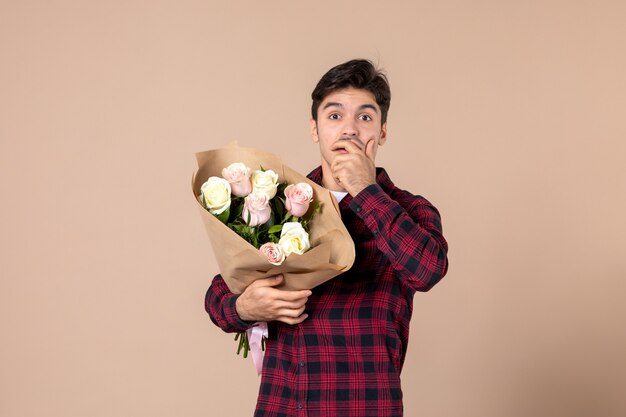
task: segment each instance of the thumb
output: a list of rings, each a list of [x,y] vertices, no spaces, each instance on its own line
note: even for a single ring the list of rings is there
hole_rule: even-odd
[[[270,277],[256,280],[250,285],[254,285],[257,287],[271,287],[280,284],[283,280],[283,276],[281,275],[278,275]]]
[[[367,143],[365,149],[365,154],[373,163],[374,159],[374,151],[375,139],[370,139]]]

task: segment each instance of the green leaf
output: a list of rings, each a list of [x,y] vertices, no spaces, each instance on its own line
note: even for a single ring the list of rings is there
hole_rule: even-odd
[[[216,216],[222,223],[226,224],[228,220],[230,213],[230,209],[228,209]]]
[[[283,227],[282,225],[274,225],[269,228],[268,233],[273,234],[281,232]]]

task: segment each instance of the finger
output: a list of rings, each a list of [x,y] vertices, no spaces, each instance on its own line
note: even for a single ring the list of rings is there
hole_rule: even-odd
[[[350,170],[354,163],[355,158],[355,154],[344,154],[336,156],[331,164],[331,170],[334,174],[338,174],[345,170],[350,171]]]
[[[250,286],[259,287],[270,287],[275,286],[281,283],[283,279],[283,275],[276,275],[276,276],[265,278],[255,280]]]
[[[348,153],[363,153],[363,149],[355,142],[351,140],[347,139],[343,139],[336,142],[331,146],[331,150],[345,149]]]
[[[304,313],[305,307],[306,306],[303,306],[297,309],[282,309],[278,311],[277,312],[277,316],[280,317],[288,317],[295,318],[299,317]]]
[[[293,301],[287,302],[289,301],[281,301],[277,303],[277,304],[279,308],[292,309],[299,309],[306,305],[308,298],[304,298],[304,299]]]
[[[296,318],[288,317],[280,317],[275,320],[283,322],[291,325],[299,324],[303,322],[307,317],[308,319],[308,314],[302,314],[302,315]]]
[[[365,154],[373,163],[374,159],[374,147],[375,143],[374,139],[370,139],[367,143],[365,147]]]
[[[337,184],[341,184],[343,178],[345,181],[346,175],[346,170],[341,163],[335,163],[338,161],[335,161],[331,166],[331,172],[334,179]]]
[[[309,290],[299,290],[295,291],[281,290],[277,297],[278,300],[290,302],[295,301],[306,299],[313,293]]]
[[[352,153],[349,153],[345,154],[340,154],[336,156],[334,158],[331,166],[337,168],[341,165],[348,163],[355,160],[356,159],[358,154]]]

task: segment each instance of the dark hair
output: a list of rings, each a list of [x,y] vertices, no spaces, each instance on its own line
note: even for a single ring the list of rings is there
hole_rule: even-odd
[[[325,74],[321,78],[312,93],[312,106],[311,108],[313,120],[317,121],[318,111],[319,106],[326,96],[337,90],[351,87],[353,88],[366,90],[372,93],[381,110],[382,125],[386,122],[388,112],[391,98],[391,94],[387,79],[383,72],[375,68],[371,61],[362,59],[355,59],[336,66],[332,68]]]

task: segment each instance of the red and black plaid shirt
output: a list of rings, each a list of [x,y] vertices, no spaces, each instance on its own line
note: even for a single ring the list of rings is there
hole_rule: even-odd
[[[353,198],[348,194],[339,204],[343,221],[355,242],[356,256],[354,266],[348,271],[313,289],[306,306],[309,317],[300,325],[288,325],[281,322],[269,322],[269,332],[255,417],[400,417],[403,413],[400,375],[407,347],[413,296],[416,291],[427,291],[443,277],[447,270],[447,244],[443,236],[439,212],[426,199],[411,194],[396,187],[383,169],[377,168],[377,184],[369,186]],[[235,308],[236,296],[229,291],[221,276],[216,275],[207,293],[205,307],[214,323],[227,332],[245,331],[251,324],[238,318]],[[322,173],[319,167],[308,175],[315,183],[322,184]]]

